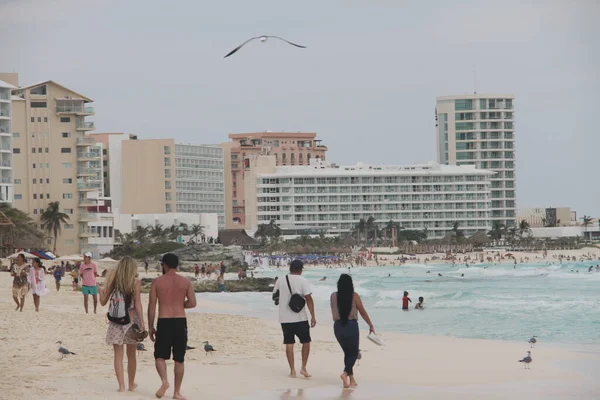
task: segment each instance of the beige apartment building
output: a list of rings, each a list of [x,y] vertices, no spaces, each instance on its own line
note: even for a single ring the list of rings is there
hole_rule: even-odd
[[[14,193],[14,206],[27,213],[40,225],[40,216],[51,202],[58,201],[62,211],[69,215],[69,222],[65,224],[58,238],[56,252],[61,255],[91,251],[98,255],[98,245],[93,240],[98,236],[97,229],[91,226],[102,218],[100,212],[107,211],[102,185],[102,146],[85,134],[94,129],[94,123],[85,119],[94,115],[94,109],[88,105],[94,100],[50,80],[25,87],[18,87],[18,76],[14,74],[0,74],[0,80],[8,81],[18,88],[12,90],[12,150]],[[47,239],[48,248],[52,247],[53,239]],[[105,213],[104,217],[112,218]]]
[[[103,161],[105,172],[105,191],[110,194],[114,212],[121,214],[161,214],[168,213],[217,214],[219,227],[225,227],[225,211],[223,169],[223,149],[216,145],[201,145],[179,144],[173,139],[147,139],[139,140],[137,136],[121,133],[100,133],[91,135],[97,142],[102,143],[106,150]]]
[[[229,134],[230,142],[223,143],[225,167],[225,184],[227,219],[227,228],[235,228],[246,227],[246,200],[244,190],[245,171],[249,166],[250,160],[262,155],[273,155],[277,166],[309,165],[311,159],[318,159],[324,161],[326,157],[327,147],[323,145],[321,140],[316,138],[316,133],[293,133],[265,131],[264,132]]]

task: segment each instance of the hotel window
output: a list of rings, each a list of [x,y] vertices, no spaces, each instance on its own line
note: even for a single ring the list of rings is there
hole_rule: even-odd
[[[169,181],[165,181],[165,189],[171,189],[171,182]]]
[[[166,157],[164,159],[164,166],[169,166],[171,165],[170,160],[170,158]]]
[[[33,199],[37,199],[37,194],[33,194]]]
[[[44,122],[48,122],[48,118],[46,117],[44,117]]]
[[[14,184],[21,184],[21,179],[14,179]]]
[[[73,198],[73,194],[71,193],[63,193],[62,198],[65,199],[71,199]]]
[[[171,192],[165,192],[165,200],[167,201],[171,201]]]
[[[42,117],[38,117],[37,120],[37,122],[42,122]]]
[[[31,121],[32,123],[35,122],[35,117],[31,117]]]
[[[38,210],[36,209],[34,209],[33,212],[34,214],[38,214]]]
[[[71,121],[70,117],[61,117],[60,120],[61,123],[69,123]]]
[[[32,153],[36,153],[36,148],[34,147],[32,147],[32,151],[31,149]]]
[[[171,204],[165,204],[165,212],[172,212],[172,208]]]
[[[43,85],[30,89],[30,94],[33,95],[45,95],[47,94],[46,85]]]
[[[22,194],[15,194],[14,197],[15,200],[19,200],[22,199]]]
[[[72,182],[72,178],[63,178],[62,182],[64,183],[62,184],[71,184]]]
[[[73,214],[73,209],[64,209],[64,213],[67,214]]]
[[[49,184],[50,183],[50,179],[48,178],[46,178],[46,183]]]
[[[165,155],[169,155],[171,154],[170,149],[170,147],[168,146],[164,146],[164,153]]]
[[[72,149],[68,147],[64,147],[66,148],[61,148],[61,153],[71,153],[71,151]]]
[[[31,108],[47,108],[47,102],[43,101],[39,101],[41,102],[31,102]]]
[[[72,224],[64,224],[64,229],[74,229],[74,225]]]
[[[65,168],[72,168],[72,163],[62,163],[62,167]]]
[[[69,138],[71,137],[71,133],[69,132],[62,132],[62,138]]]
[[[165,178],[171,178],[171,170],[169,169],[165,169]]]
[[[36,164],[34,162],[32,165],[34,169],[36,168]]]
[[[20,148],[13,148],[13,153],[16,154],[20,154]]]
[[[74,244],[74,240],[72,239],[66,239],[64,242],[65,245],[72,245]]]

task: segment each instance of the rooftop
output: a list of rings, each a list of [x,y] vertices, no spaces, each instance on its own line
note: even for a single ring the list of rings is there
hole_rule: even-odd
[[[0,80],[0,88],[6,88],[15,89],[16,87],[4,81]]]
[[[231,139],[259,138],[288,138],[313,139],[316,137],[316,133],[296,132],[283,132],[263,131],[265,132],[241,133],[234,134],[230,134],[227,136]]]
[[[498,98],[507,99],[514,99],[514,95],[510,94],[493,94],[487,93],[489,94],[481,93],[468,93],[461,95],[439,96],[435,99],[438,101],[452,100],[467,99],[500,99]]]
[[[404,165],[373,165],[361,163],[350,166],[340,166],[327,162],[317,161],[308,166],[277,166],[275,173],[258,174],[262,177],[278,176],[284,174],[287,176],[312,176],[369,175],[405,175],[409,176],[420,175],[487,175],[491,176],[497,173],[494,171],[479,169],[472,165],[461,166],[451,165],[443,165],[432,162],[426,164]]]

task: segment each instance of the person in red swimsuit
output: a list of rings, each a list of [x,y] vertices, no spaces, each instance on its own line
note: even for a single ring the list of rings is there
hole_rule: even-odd
[[[413,303],[412,302],[412,301],[408,296],[409,293],[406,290],[402,299],[402,309],[406,311],[410,310],[409,309],[409,302]]]

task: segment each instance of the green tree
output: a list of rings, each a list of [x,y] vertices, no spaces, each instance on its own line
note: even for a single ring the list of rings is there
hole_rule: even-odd
[[[166,241],[167,232],[166,231],[161,224],[157,224],[149,229],[148,233],[151,238],[156,242],[162,242]]]
[[[6,218],[5,224],[0,225],[0,240],[4,247],[0,247],[3,253],[9,252],[14,248],[45,248],[44,239],[47,237],[45,233],[37,228],[35,223],[27,213],[12,207],[9,203],[0,203],[0,211]]]
[[[493,226],[491,231],[488,232],[488,234],[492,239],[497,240],[501,240],[504,233],[505,229],[504,225],[499,223],[500,222],[494,222]]]
[[[46,209],[41,216],[41,220],[43,228],[49,233],[53,235],[54,241],[53,252],[56,252],[56,245],[58,236],[61,232],[63,224],[67,223],[70,219],[69,215],[60,211],[60,203],[57,201],[49,203]]]
[[[144,227],[140,225],[138,225],[133,233],[133,238],[141,243],[147,242],[148,240],[150,229],[149,227]]]
[[[190,239],[196,241],[199,236],[203,234],[204,228],[202,225],[198,224],[192,224],[189,230],[191,237]]]
[[[366,220],[361,218],[357,224],[354,230],[354,231],[357,235],[359,244],[363,243],[362,242],[362,236],[364,232],[366,237],[367,224]]]
[[[454,222],[453,225],[452,231],[453,231],[455,238],[456,236],[457,241],[464,239],[465,235],[463,231],[459,229],[460,224],[458,223],[460,222]]]
[[[530,233],[531,231],[529,223],[525,220],[524,219],[520,221],[519,226],[519,234],[520,238],[523,238],[526,233]]]

